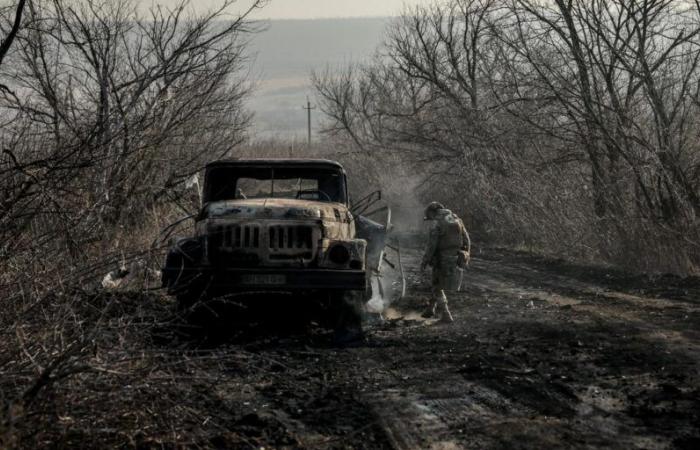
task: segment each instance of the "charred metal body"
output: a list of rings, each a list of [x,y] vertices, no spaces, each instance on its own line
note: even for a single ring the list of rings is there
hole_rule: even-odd
[[[204,296],[263,292],[310,292],[326,294],[337,303],[351,297],[363,299],[368,286],[367,241],[356,231],[356,220],[349,208],[345,173],[340,163],[324,160],[239,160],[214,162],[206,166],[202,208],[196,219],[194,236],[178,240],[172,244],[163,269],[163,283],[171,295],[176,295],[181,306],[190,306]]]

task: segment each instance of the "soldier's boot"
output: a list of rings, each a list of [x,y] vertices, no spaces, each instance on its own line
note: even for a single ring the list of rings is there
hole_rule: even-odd
[[[437,304],[439,308],[440,314],[439,323],[450,323],[454,322],[453,316],[451,314],[448,307],[447,298],[443,289],[440,293],[440,297]]]
[[[449,308],[445,305],[440,317],[439,322],[442,323],[453,323],[454,319],[449,310]]]

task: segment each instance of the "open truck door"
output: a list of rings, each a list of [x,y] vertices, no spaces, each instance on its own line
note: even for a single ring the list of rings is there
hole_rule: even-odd
[[[368,307],[369,311],[379,313],[398,296],[399,300],[405,296],[406,282],[401,259],[401,252],[399,240],[392,237],[392,217],[391,208],[387,205],[381,205],[382,198],[381,191],[374,191],[353,204],[351,210],[355,218],[357,237],[367,240],[366,265],[371,290],[369,294]],[[396,286],[395,281],[399,284],[398,294],[393,288],[390,293],[388,288]],[[388,276],[391,271],[392,277]]]

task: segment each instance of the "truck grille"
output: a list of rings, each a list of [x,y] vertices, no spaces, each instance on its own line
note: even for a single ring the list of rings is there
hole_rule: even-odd
[[[256,249],[260,247],[260,226],[251,224],[247,225],[235,224],[224,227],[220,227],[217,231],[220,235],[221,243],[224,248],[237,249]]]
[[[310,263],[316,256],[317,242],[320,237],[320,229],[314,225],[296,224],[283,224],[249,223],[245,224],[217,224],[211,228],[207,242],[207,254],[212,264],[239,267],[256,267],[267,264],[286,264],[291,261],[296,262]]]
[[[313,246],[313,228],[309,226],[299,225],[275,225],[268,228],[269,249],[274,251],[295,250],[312,250]]]

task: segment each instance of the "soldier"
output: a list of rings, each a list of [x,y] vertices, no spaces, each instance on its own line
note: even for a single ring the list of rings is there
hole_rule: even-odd
[[[435,317],[437,308],[440,315],[440,322],[453,323],[453,318],[449,310],[445,291],[458,291],[461,283],[462,271],[469,261],[470,239],[462,220],[456,215],[437,202],[433,202],[426,208],[424,220],[433,221],[426,250],[422,260],[421,270],[425,270],[429,264],[432,268],[432,289],[431,302],[427,310],[423,313],[423,317],[428,318]]]

